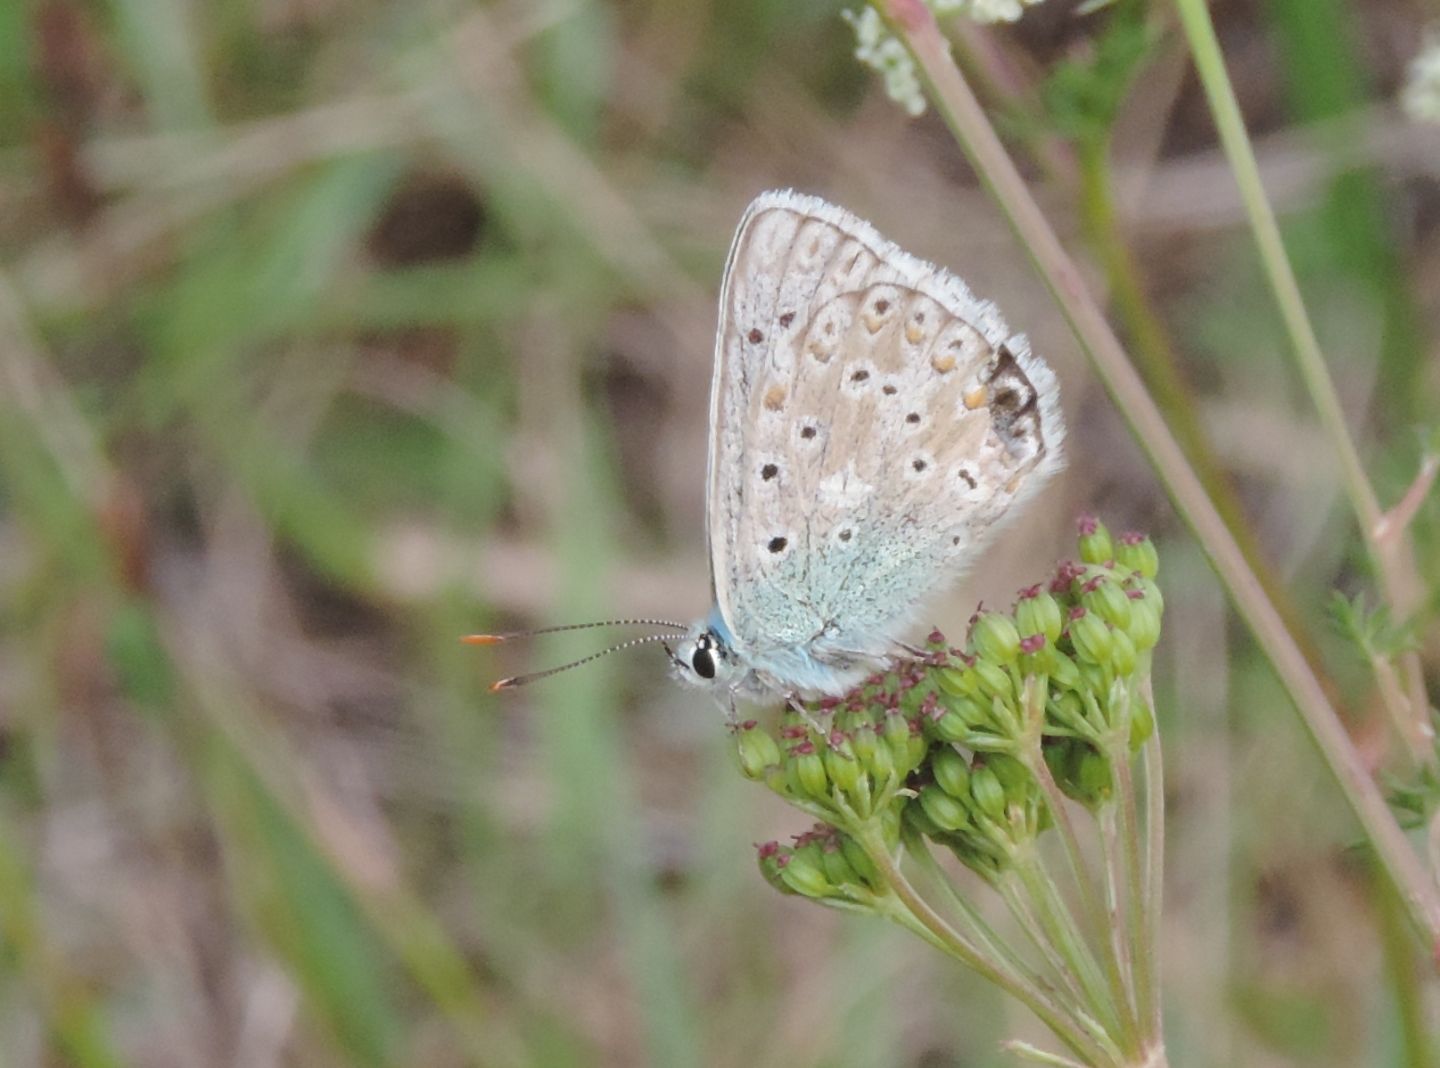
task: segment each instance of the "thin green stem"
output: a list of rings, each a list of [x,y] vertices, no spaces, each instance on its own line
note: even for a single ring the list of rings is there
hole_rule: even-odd
[[[1121,914],[1122,905],[1120,887],[1123,880],[1123,863],[1118,839],[1119,835],[1114,803],[1102,805],[1095,814],[1101,837],[1105,875],[1106,906],[1110,921],[1110,932],[1127,983],[1133,990],[1134,972],[1128,928]]]
[[[958,891],[933,855],[925,838],[917,834],[904,836],[907,850],[929,877],[932,884],[939,886],[945,898],[970,928],[979,949],[1000,960],[1016,974],[1053,995],[1060,994],[1051,981],[1042,975],[996,932],[972,904]]]
[[[1001,1044],[1000,1048],[1006,1052],[1014,1053],[1022,1059],[1053,1068],[1085,1068],[1087,1067],[1068,1058],[1039,1049],[1028,1043],[1018,1040],[1010,1040]]]
[[[1022,758],[1044,794],[1049,811],[1059,834],[1093,938],[1101,950],[1104,972],[1123,1027],[1128,1034],[1139,1034],[1135,1012],[1124,978],[1122,962],[1127,958],[1117,945],[1113,936],[1116,931],[1114,919],[1098,896],[1095,881],[1086,862],[1069,811],[1069,805],[1042,754],[1042,728],[1044,713],[1044,682],[1033,677],[1026,677],[1022,698],[1026,720]]]
[[[1029,941],[1043,957],[1077,1005],[1083,1005],[1088,1002],[1077,976],[1077,970],[1068,964],[1058,952],[1021,892],[1019,877],[1008,873],[994,883],[997,892],[1005,903],[1012,916]]]
[[[1113,989],[1065,902],[1032,846],[1031,855],[1017,855],[1013,861],[1015,873],[1029,898],[1044,936],[1056,950],[1079,982],[1087,1005],[1095,1016],[1124,1049],[1130,1048],[1134,1034],[1125,1005],[1115,1003]]]
[[[1165,486],[1180,515],[1191,527],[1235,606],[1267,656],[1328,763],[1385,870],[1400,892],[1412,921],[1433,946],[1440,946],[1440,895],[1394,819],[1324,691],[1195,474],[1104,317],[953,62],[928,8],[919,0],[876,0],[876,7],[917,61],[919,74],[939,112],[1008,219],[1066,317],[1074,333]]]
[[[1199,408],[1182,373],[1179,356],[1168,331],[1142,283],[1140,269],[1122,230],[1115,208],[1109,138],[1080,143],[1078,154],[1079,208],[1083,233],[1105,275],[1111,303],[1129,339],[1133,360],[1177,440],[1248,563],[1312,666],[1322,662],[1305,630],[1291,596],[1260,549],[1234,485],[1215,454],[1198,416]]]
[[[1154,989],[1150,999],[1149,1038],[1156,1043],[1163,1041],[1160,946],[1163,909],[1163,882],[1165,839],[1165,822],[1164,767],[1159,731],[1154,729],[1142,748],[1145,779],[1145,815],[1146,837],[1144,888],[1140,905],[1145,917],[1145,942],[1142,949]],[[1146,673],[1141,689],[1141,696],[1153,711],[1154,704],[1150,676]]]
[[[1153,960],[1145,917],[1145,879],[1142,866],[1142,846],[1137,818],[1137,800],[1128,741],[1129,715],[1122,717],[1124,727],[1113,732],[1114,741],[1110,754],[1116,785],[1120,856],[1123,871],[1127,909],[1126,919],[1134,954],[1133,960],[1136,1009],[1142,1028],[1147,1028],[1154,1017],[1156,996]]]
[[[895,895],[916,922],[925,928],[934,944],[1022,1002],[1073,1052],[1089,1063],[1099,1065],[1111,1063],[1102,1047],[1079,1027],[1048,994],[980,953],[974,944],[951,925],[915,890],[899,867],[879,831],[872,823],[857,829],[856,838]]]
[[[1258,248],[1261,263],[1275,297],[1300,372],[1324,430],[1339,460],[1341,480],[1358,520],[1364,542],[1391,607],[1403,621],[1418,606],[1419,592],[1411,540],[1403,531],[1391,541],[1381,541],[1384,514],[1362,464],[1290,262],[1274,212],[1267,196],[1205,0],[1174,0],[1227,157],[1236,180]],[[1428,723],[1429,707],[1418,656],[1409,655],[1404,659],[1413,718]],[[1422,764],[1434,761],[1433,752],[1418,753]]]

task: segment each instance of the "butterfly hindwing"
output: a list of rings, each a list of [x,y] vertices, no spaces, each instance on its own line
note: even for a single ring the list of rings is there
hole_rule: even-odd
[[[972,296],[955,277],[904,252],[849,213],[817,199],[786,192],[757,197],[738,228],[722,293],[714,382],[708,515],[716,603],[736,642],[736,651],[763,671],[801,655],[820,662],[854,653],[884,656],[922,602],[956,577],[1015,504],[1059,467],[1062,428],[1053,376],[1019,338],[1011,338],[993,306]]]

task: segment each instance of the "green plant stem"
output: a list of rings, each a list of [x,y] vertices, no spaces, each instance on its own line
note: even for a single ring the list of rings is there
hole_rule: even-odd
[[[1363,539],[1387,599],[1401,621],[1407,619],[1419,603],[1420,591],[1411,540],[1403,531],[1391,541],[1380,540],[1384,514],[1362,464],[1312,324],[1263,183],[1205,0],[1174,0],[1225,151],[1245,205],[1264,270],[1275,297],[1300,372],[1324,430],[1339,460],[1341,480],[1358,521]],[[1419,657],[1409,653],[1404,659],[1412,716],[1427,728],[1430,714]],[[1434,762],[1432,751],[1417,753],[1422,763]],[[1402,738],[1408,742],[1411,732],[1402,732]]]
[[[1070,815],[1067,800],[1057,784],[1041,752],[1041,724],[1044,714],[1043,693],[1037,679],[1026,679],[1023,697],[1027,722],[1022,758],[1044,793],[1052,818],[1060,836],[1094,940],[1101,949],[1103,968],[1120,1024],[1126,1036],[1139,1035],[1136,1017],[1123,972],[1124,951],[1115,939],[1116,928],[1109,913],[1097,895],[1096,884],[1085,861]]]
[[[1133,988],[1134,976],[1131,953],[1131,941],[1121,913],[1122,902],[1120,886],[1123,881],[1123,866],[1118,839],[1118,822],[1115,817],[1115,807],[1113,803],[1100,806],[1094,815],[1099,827],[1104,861],[1106,905],[1110,921],[1110,932],[1127,981]]]
[[[1037,972],[1009,943],[999,936],[973,905],[959,892],[936,860],[925,838],[918,834],[907,834],[904,839],[906,849],[928,876],[932,885],[939,886],[946,899],[971,929],[978,949],[1001,961],[1014,973],[1054,997],[1061,995],[1051,981]],[[1062,979],[1068,976],[1061,972]]]
[[[1147,1032],[1154,1017],[1153,1004],[1156,1000],[1156,977],[1153,972],[1153,955],[1149,946],[1148,927],[1145,918],[1145,885],[1142,864],[1143,851],[1137,819],[1137,801],[1128,736],[1128,717],[1126,715],[1124,731],[1113,732],[1118,741],[1111,748],[1111,763],[1115,773],[1120,857],[1125,885],[1126,917],[1133,955],[1133,972],[1137,1014],[1143,1027]]]
[[[1417,966],[1415,949],[1407,934],[1399,903],[1391,888],[1381,883],[1375,896],[1375,920],[1383,953],[1383,966],[1388,978],[1386,985],[1393,993],[1399,1046],[1394,1063],[1400,1068],[1436,1068],[1436,1054],[1427,1018],[1427,984],[1421,969]]]
[[[1140,906],[1144,912],[1145,943],[1143,950],[1155,989],[1150,1005],[1149,1031],[1152,1038],[1158,1042],[1163,1036],[1162,1016],[1160,947],[1163,910],[1163,880],[1165,841],[1163,753],[1158,726],[1142,746],[1145,781],[1145,820],[1146,838],[1144,887]],[[1154,704],[1150,677],[1147,671],[1141,687],[1141,696],[1153,712]]]
[[[1078,340],[1161,479],[1178,511],[1194,532],[1236,608],[1266,654],[1329,765],[1387,873],[1399,891],[1412,921],[1433,946],[1440,947],[1440,895],[1395,821],[1325,693],[1199,481],[1075,267],[1052,230],[950,57],[931,13],[920,0],[877,0],[877,8],[916,60],[922,80],[941,115],[1010,222],[1062,310]]]
[[[1016,875],[1030,900],[1044,936],[1056,950],[1079,981],[1088,1007],[1123,1050],[1130,1046],[1134,1031],[1128,1020],[1127,1006],[1114,1002],[1113,989],[1053,880],[1031,843],[1028,855],[1018,853],[1012,861]]]
[[[1012,916],[1033,947],[1039,952],[1073,999],[1076,1005],[1084,1005],[1088,1001],[1076,975],[1076,969],[1068,965],[1055,949],[1021,891],[1018,878],[1007,875],[994,880],[992,884],[1006,905]]]
[[[896,862],[878,828],[871,823],[856,829],[856,839],[910,915],[928,932],[928,940],[1026,1005],[1071,1051],[1089,1063],[1099,1065],[1112,1063],[1101,1046],[1070,1019],[1048,994],[989,959],[951,925],[914,889]]]
[[[1078,152],[1079,208],[1082,228],[1092,252],[1104,272],[1111,303],[1129,339],[1134,362],[1178,442],[1247,561],[1312,667],[1322,662],[1306,632],[1292,598],[1261,551],[1234,485],[1216,456],[1198,416],[1198,407],[1180,369],[1180,360],[1164,322],[1157,313],[1142,282],[1139,267],[1121,229],[1115,208],[1109,138],[1080,143]]]

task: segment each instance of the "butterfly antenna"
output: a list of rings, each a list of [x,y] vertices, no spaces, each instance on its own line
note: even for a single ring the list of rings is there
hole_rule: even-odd
[[[475,634],[463,636],[460,640],[468,644],[485,645],[499,644],[509,641],[562,632],[613,626],[644,625],[670,628],[678,632],[683,632],[689,629],[687,625],[673,621],[654,619],[619,619],[557,626],[495,634]]]
[[[610,654],[642,644],[668,641],[671,636],[666,634],[642,636],[619,643],[610,647],[560,666],[533,673],[499,679],[490,686],[490,691],[494,692],[519,687],[578,667]],[[560,627],[551,630],[578,629],[574,628]],[[578,625],[582,627],[590,625]]]

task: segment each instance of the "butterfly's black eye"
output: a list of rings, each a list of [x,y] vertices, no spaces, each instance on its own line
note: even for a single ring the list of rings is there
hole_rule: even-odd
[[[716,665],[714,657],[708,644],[703,642],[697,646],[692,658],[692,668],[698,676],[705,679],[713,679],[716,674]]]

